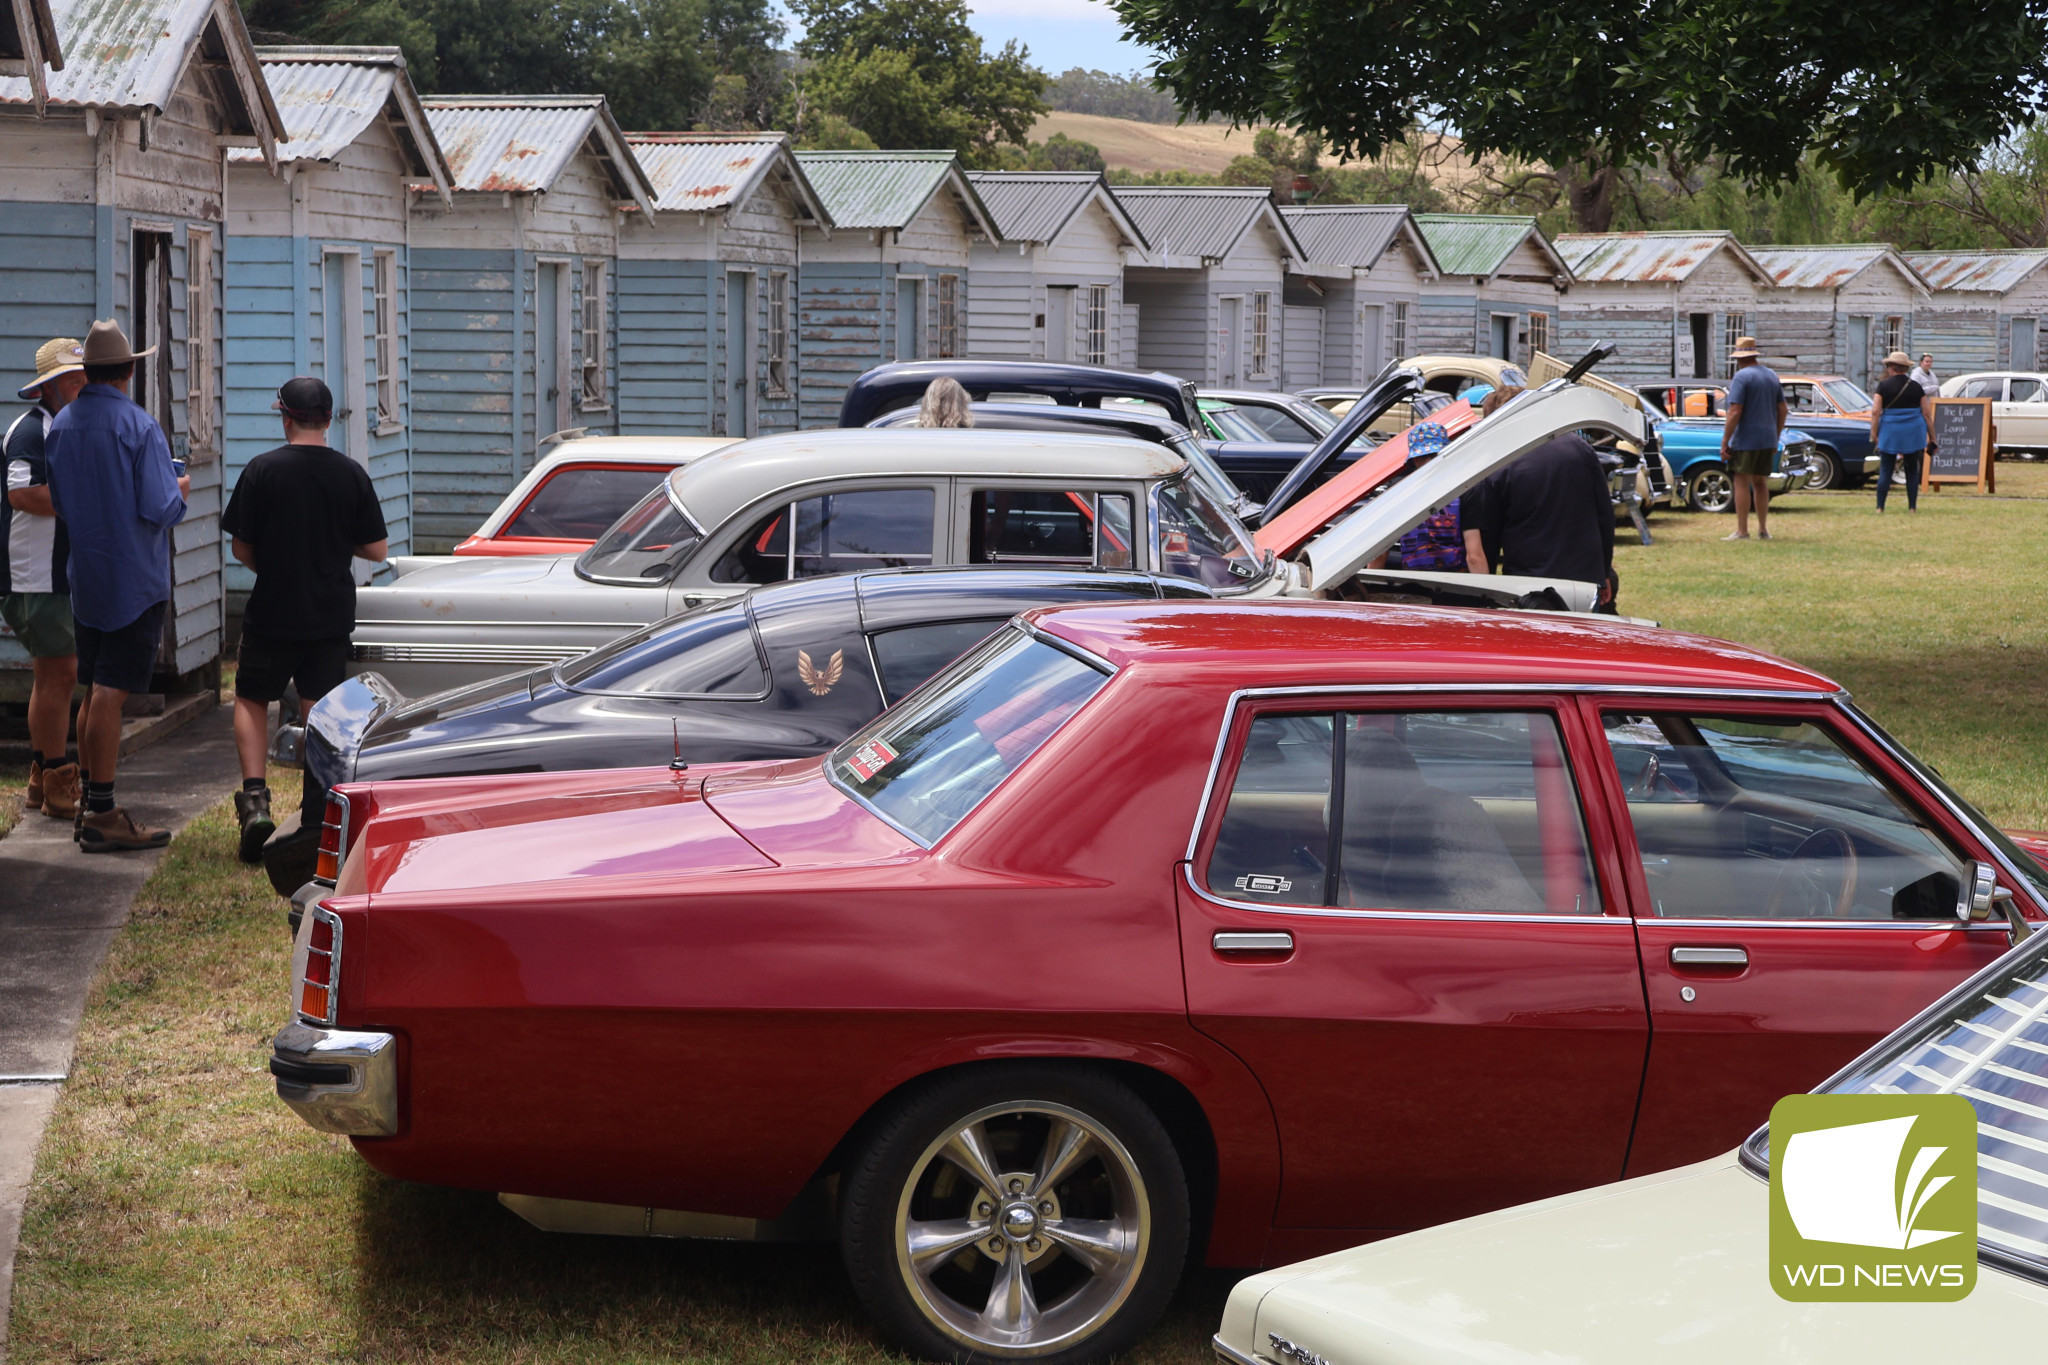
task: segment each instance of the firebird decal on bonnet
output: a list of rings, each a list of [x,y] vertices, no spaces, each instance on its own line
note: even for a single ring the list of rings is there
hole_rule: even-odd
[[[798,669],[800,678],[812,694],[821,697],[827,695],[842,677],[844,668],[843,650],[835,650],[826,666],[822,669],[816,667],[807,651],[800,650],[798,654]]]

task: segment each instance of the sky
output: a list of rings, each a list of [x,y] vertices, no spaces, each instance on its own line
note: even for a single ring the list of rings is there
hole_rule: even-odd
[[[999,50],[1007,40],[1016,39],[1028,48],[1032,63],[1053,76],[1077,66],[1121,75],[1145,69],[1149,63],[1149,50],[1121,40],[1121,25],[1108,5],[1099,0],[969,0],[972,25],[990,50]],[[790,39],[800,36],[800,26],[790,22]]]

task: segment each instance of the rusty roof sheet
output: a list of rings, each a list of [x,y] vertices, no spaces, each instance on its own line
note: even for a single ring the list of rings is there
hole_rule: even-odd
[[[806,151],[794,155],[822,200],[833,225],[838,228],[897,230],[907,227],[942,188],[951,188],[969,215],[992,240],[1001,240],[992,215],[960,168],[956,154],[949,150],[864,151]]]
[[[702,212],[734,208],[744,204],[769,177],[779,171],[789,177],[794,192],[810,217],[827,224],[831,223],[810,181],[791,153],[787,134],[776,132],[750,134],[628,132],[625,141],[654,186],[656,209]]]
[[[1106,177],[1098,172],[1030,172],[974,171],[967,177],[990,211],[1005,241],[1051,243],[1091,201],[1099,201],[1125,239],[1140,250],[1147,248],[1146,238],[1121,202],[1110,191]]]
[[[380,117],[390,113],[400,142],[412,160],[407,173],[430,178],[445,195],[453,179],[412,86],[401,49],[380,46],[344,47],[257,47],[264,77],[285,121],[286,139],[277,146],[282,161],[333,161]],[[262,160],[257,149],[235,147],[226,151],[229,163],[249,163]]]
[[[1533,237],[1540,253],[1550,259],[1557,273],[1571,279],[1572,269],[1538,227],[1533,215],[1417,214],[1413,217],[1446,275],[1489,276],[1496,273],[1523,241]]]
[[[1907,259],[1887,243],[1757,247],[1751,252],[1764,267],[1777,287],[1792,289],[1829,289],[1842,287],[1881,261],[1889,261],[1916,292],[1926,292],[1926,282]]]
[[[65,58],[63,67],[44,76],[49,105],[70,108],[163,111],[198,49],[228,67],[229,131],[257,135],[267,153],[282,134],[282,120],[260,75],[241,12],[233,0],[49,0],[50,15]],[[0,77],[0,104],[35,105],[35,85],[28,76]]]
[[[1963,252],[1906,252],[1905,259],[1926,280],[1931,290],[2003,294],[2008,292],[2048,261],[2048,251],[2027,249]]]
[[[1283,206],[1279,212],[1296,236],[1308,260],[1368,269],[1375,265],[1393,243],[1405,235],[1417,251],[1426,270],[1435,272],[1439,268],[1407,205],[1400,204]]]
[[[49,0],[11,0],[0,12],[0,59],[20,62],[30,89],[30,102],[41,117],[48,99],[47,75],[51,71],[61,71],[65,65],[61,41]]]
[[[1123,186],[1113,190],[1161,259],[1184,258],[1205,263],[1222,261],[1256,223],[1269,220],[1290,260],[1299,266],[1307,259],[1269,189],[1258,187]]]
[[[1598,234],[1560,234],[1553,244],[1569,266],[1574,280],[1581,283],[1682,283],[1718,251],[1727,250],[1758,283],[1772,282],[1756,258],[1739,244],[1730,231],[1633,232]]]
[[[448,163],[456,190],[490,193],[544,193],[552,188],[575,156],[587,150],[602,163],[619,199],[633,198],[651,218],[654,211],[653,188],[600,95],[507,96],[503,95],[448,95],[422,99],[427,119]]]

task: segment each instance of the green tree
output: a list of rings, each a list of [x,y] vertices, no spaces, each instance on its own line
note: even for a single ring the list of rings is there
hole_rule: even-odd
[[[996,164],[1000,145],[1023,146],[1038,115],[1044,112],[1045,75],[1029,64],[1027,51],[1012,41],[990,56],[969,24],[965,0],[793,0],[792,9],[807,29],[798,52],[811,63],[798,80],[804,113],[837,115],[889,148],[954,148],[973,166]]]
[[[1807,153],[1858,195],[1906,189],[1930,172],[1963,172],[1986,146],[2041,114],[2048,85],[2048,0],[1987,0],[1972,6],[1895,6],[1881,15],[1841,0],[1593,0],[1563,7],[1547,0],[1239,0],[1111,0],[1131,37],[1165,53],[1156,73],[1188,114],[1301,127],[1319,133],[1343,157],[1371,156],[1424,118],[1456,129],[1472,152],[1502,154],[1549,169],[1579,228],[1604,231],[1612,222],[1632,167],[1662,163],[1677,178],[1715,159],[1748,184],[1773,184],[1795,177]]]

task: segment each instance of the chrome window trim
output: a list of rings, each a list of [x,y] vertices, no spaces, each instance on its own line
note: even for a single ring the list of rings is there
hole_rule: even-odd
[[[1034,623],[1017,618],[1014,623],[1025,634],[1032,639],[1057,649],[1087,664],[1110,677],[1114,677],[1118,670],[1111,662],[1079,645],[1051,633]]]
[[[1404,910],[1361,907],[1339,907],[1249,903],[1220,897],[1196,881],[1192,862],[1183,861],[1178,865],[1191,892],[1208,903],[1241,911],[1326,918],[1408,920],[1473,923],[1607,924],[1634,928],[1634,922],[1627,915],[1607,912],[1565,914],[1442,910]]]
[[[640,629],[654,623],[643,620],[620,621],[551,619],[547,620],[492,620],[478,625],[492,629],[514,627],[556,630],[565,629],[597,629],[627,631]],[[424,623],[418,618],[364,618],[357,621],[355,628],[359,631],[366,627],[416,627]]]
[[[1641,923],[1687,928],[1706,929],[1754,926],[1765,929],[1792,928],[1850,928],[1921,932],[1937,929],[1958,930],[1962,929],[1979,930],[2005,935],[2009,926],[2001,919],[1994,921],[1973,921],[1967,925],[1953,917],[1912,920],[1849,919],[1773,919],[1733,917],[1716,919],[1692,918],[1666,918],[1650,916],[1642,918]]]
[[[1240,689],[1229,696],[1184,859],[1190,865],[1196,856],[1238,709],[1248,700],[1275,697],[1415,696],[1460,695],[1515,697],[1533,695],[1608,695],[1801,702],[1834,701],[1853,714],[1846,689],[1826,692],[1785,689],[1720,689],[1696,687],[1558,683],[1390,683],[1341,685],[1301,685]]]

